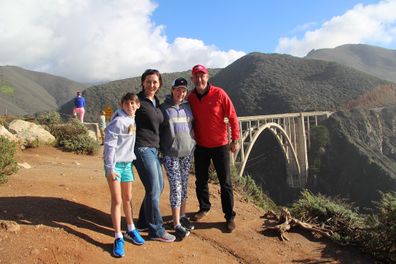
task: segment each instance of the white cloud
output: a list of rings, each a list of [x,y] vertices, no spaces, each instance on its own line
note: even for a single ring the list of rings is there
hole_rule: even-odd
[[[169,43],[164,32],[164,26],[155,24],[150,18],[153,11],[157,8],[156,4],[149,0],[39,0],[35,1],[25,0],[0,0],[0,65],[15,65],[34,70],[43,71],[67,77],[79,81],[91,81],[112,80],[140,75],[146,68],[153,67],[163,72],[180,71],[187,70],[197,63],[202,63],[210,67],[224,67],[246,53],[238,51],[221,51],[217,47],[208,45],[197,39],[177,38],[173,43]]]
[[[332,48],[345,44],[350,44],[363,43],[375,45],[381,45],[385,46],[396,42],[396,0],[381,1],[377,4],[365,5],[360,4],[356,5],[350,10],[340,16],[336,16],[322,24],[320,28],[305,33],[303,38],[299,39],[295,36],[289,38],[287,37],[280,38],[275,52],[291,54],[297,56],[305,56],[311,49]]]

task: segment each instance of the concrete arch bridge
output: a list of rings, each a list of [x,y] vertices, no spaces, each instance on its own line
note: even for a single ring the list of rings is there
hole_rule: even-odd
[[[287,183],[290,187],[300,188],[306,186],[308,175],[308,150],[310,134],[310,127],[317,126],[320,121],[328,118],[333,113],[328,111],[322,111],[320,112],[311,112],[289,113],[269,115],[248,116],[238,117],[240,128],[240,148],[236,153],[232,155],[232,160],[237,168],[239,177],[243,175],[250,154],[257,139],[265,130],[269,130],[274,136],[278,142],[281,148],[286,161]]]

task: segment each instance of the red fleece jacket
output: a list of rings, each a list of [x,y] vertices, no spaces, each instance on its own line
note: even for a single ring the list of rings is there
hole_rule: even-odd
[[[240,136],[239,131],[239,124],[235,109],[228,95],[219,87],[209,84],[209,90],[200,100],[198,97],[195,89],[189,94],[188,99],[191,106],[194,118],[194,130],[196,142],[200,146],[210,148],[222,146],[228,144],[227,127],[224,118],[227,117],[231,128],[231,136],[232,140],[238,140]]]

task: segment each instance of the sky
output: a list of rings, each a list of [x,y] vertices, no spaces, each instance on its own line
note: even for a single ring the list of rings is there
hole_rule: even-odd
[[[203,0],[199,1],[183,0],[0,0],[0,66],[12,65],[65,77],[80,82],[91,83],[115,80],[139,76],[148,68],[154,68],[164,72],[173,72],[189,70],[194,65],[199,63],[211,68],[225,67],[241,57],[251,52],[274,53],[288,54],[303,58],[311,49],[332,48],[342,45],[362,43],[396,50],[396,0],[217,0]]]

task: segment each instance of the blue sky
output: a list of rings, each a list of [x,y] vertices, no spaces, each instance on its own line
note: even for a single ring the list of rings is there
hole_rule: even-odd
[[[302,57],[313,49],[332,48],[345,44],[363,43],[396,50],[396,0],[249,0],[203,0],[199,1],[177,0],[0,0],[0,65],[13,65],[66,77],[73,80],[84,82],[108,81],[138,76],[147,68],[156,68],[163,72],[171,72],[189,70],[193,65],[200,63],[210,67],[225,67],[250,52],[279,53]]]
[[[307,30],[317,28],[335,16],[339,16],[350,10],[357,4],[365,5],[378,3],[380,1],[368,0],[285,0],[221,0],[217,1],[209,0],[193,1],[173,0],[156,0],[159,6],[153,13],[153,21],[165,26],[165,32],[170,43],[177,37],[183,37],[201,39],[209,45],[215,45],[222,50],[234,49],[249,52],[257,51],[267,53],[275,53],[280,37],[302,37]],[[396,47],[396,43],[394,41],[392,47]]]

